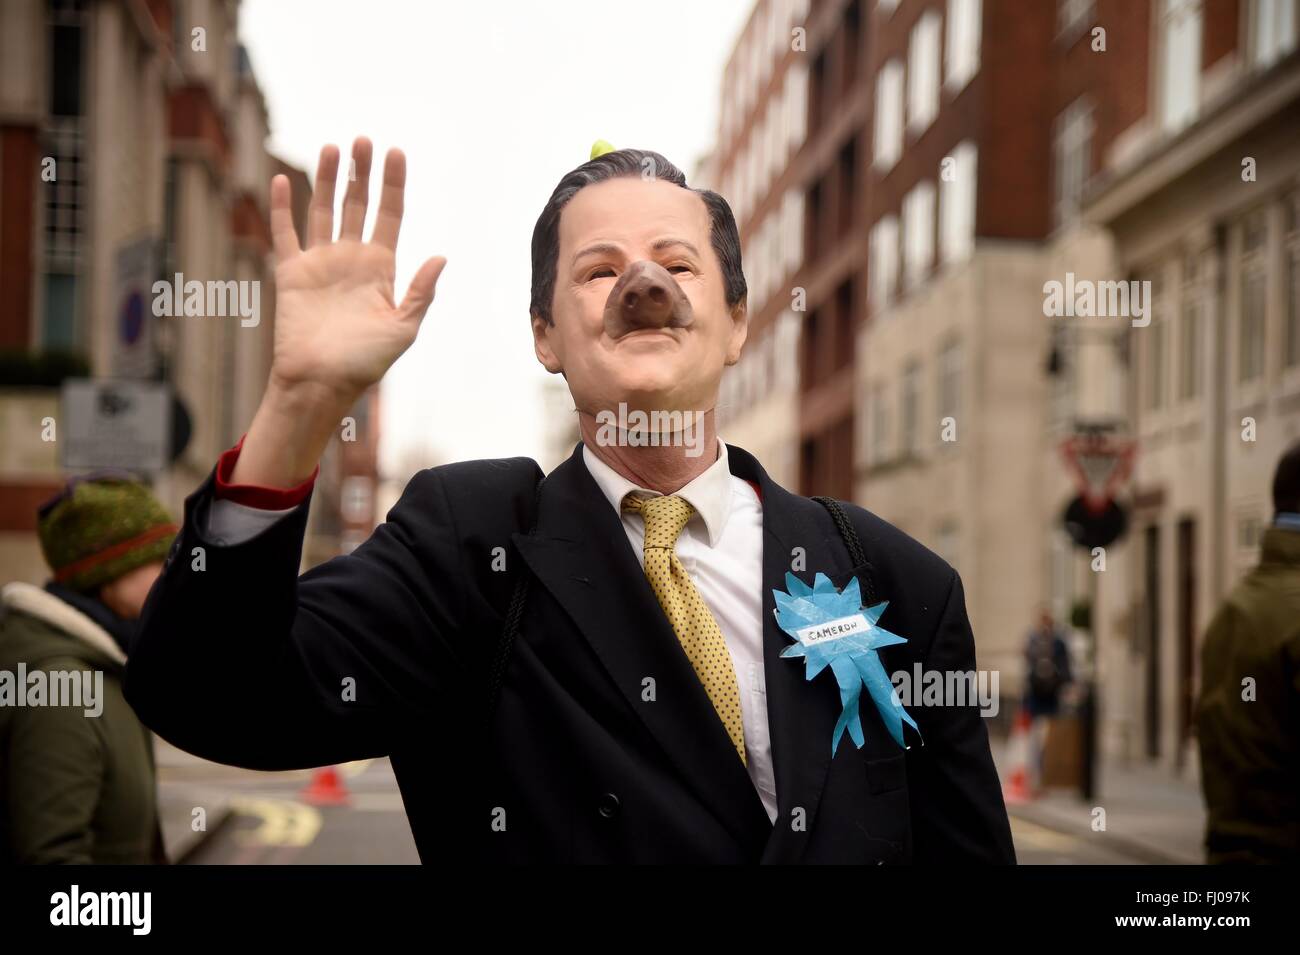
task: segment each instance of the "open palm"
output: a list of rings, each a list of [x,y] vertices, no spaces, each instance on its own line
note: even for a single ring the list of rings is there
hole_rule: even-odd
[[[348,401],[378,380],[414,340],[423,317],[433,299],[436,282],[447,260],[434,256],[420,267],[400,304],[394,295],[395,253],[402,218],[405,181],[405,157],[399,149],[390,150],[385,159],[381,197],[370,242],[361,241],[367,209],[372,146],[363,136],[352,145],[355,176],[350,179],[343,203],[338,238],[334,238],[334,201],[340,154],[334,145],[322,147],[304,242],[301,246],[290,213],[290,185],[286,176],[276,175],[271,186],[271,227],[276,260],[276,311],[271,382],[282,388],[320,387]]]

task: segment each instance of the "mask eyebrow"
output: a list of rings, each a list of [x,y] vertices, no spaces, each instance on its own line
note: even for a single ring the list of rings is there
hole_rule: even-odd
[[[698,249],[690,242],[680,238],[670,237],[657,239],[652,245],[652,250],[657,252],[667,248],[678,246],[682,247],[695,257],[701,257]]]
[[[582,249],[575,254],[572,261],[576,263],[585,256],[606,254],[610,255],[619,256],[623,254],[622,248],[611,243],[595,243]]]
[[[590,245],[578,251],[571,260],[575,264],[584,257],[592,255],[611,255],[619,257],[624,256],[624,250],[619,246],[612,243],[601,242]],[[675,237],[664,237],[654,241],[651,246],[651,251],[658,252],[671,248],[681,247],[697,258],[701,257],[698,249],[690,242],[684,239]]]

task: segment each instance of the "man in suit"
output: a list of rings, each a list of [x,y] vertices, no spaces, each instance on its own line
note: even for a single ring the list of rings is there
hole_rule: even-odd
[[[842,528],[826,507],[776,486],[752,456],[717,439],[713,412],[724,367],[737,361],[746,337],[745,288],[735,221],[721,196],[688,188],[681,173],[657,153],[609,149],[562,178],[534,228],[531,321],[538,361],[567,378],[583,441],[549,477],[527,458],[465,462],[419,472],[373,536],[352,553],[296,576],[310,490],[321,451],[351,405],[412,342],[446,260],[430,258],[396,306],[392,285],[405,175],[402,153],[390,151],[371,242],[362,242],[372,147],[358,138],[337,241],[333,221],[338,149],[323,148],[303,244],[293,230],[286,177],[273,179],[271,209],[278,299],[273,366],[264,398],[245,436],[187,502],[184,527],[149,603],[127,676],[127,695],[147,724],[180,747],[215,760],[258,769],[293,769],[390,754],[422,860],[630,862],[1014,862],[1009,826],[984,727],[974,700],[911,708],[920,733],[901,748],[864,697],[862,745],[831,743],[842,700],[830,672],[808,681],[802,660],[779,657],[795,641],[776,625],[773,594],[791,569],[825,573],[839,588],[856,578],[871,604],[889,601],[881,626],[907,639],[880,652],[886,670],[975,671],[974,646],[959,578],[941,559],[870,513],[847,504]],[[653,435],[606,426],[615,412],[661,416]]]

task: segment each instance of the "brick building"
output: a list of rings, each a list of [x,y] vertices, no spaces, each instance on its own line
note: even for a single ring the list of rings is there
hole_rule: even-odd
[[[247,53],[238,41],[238,0],[12,0],[0,6],[0,411],[0,579],[43,580],[46,574],[34,534],[36,506],[63,482],[59,442],[43,440],[42,420],[59,418],[59,384],[65,377],[136,378],[167,382],[188,411],[191,432],[184,452],[169,469],[150,477],[173,512],[247,426],[261,397],[269,368],[275,307],[267,204],[270,178],[283,171],[294,181],[295,213],[301,231],[310,191],[307,176],[267,153],[268,113]],[[374,483],[378,417],[362,406],[355,414],[369,423],[356,447],[335,451],[323,466],[307,551],[319,558],[344,550],[363,526],[373,526],[373,491],[367,494],[357,478]],[[177,272],[186,280],[258,283],[260,321],[247,324],[237,316],[155,318],[150,308],[128,337],[121,307],[124,276],[151,288],[154,280],[172,281]]]
[[[1250,563],[1266,514],[1267,471],[1297,431],[1300,331],[1296,321],[1296,0],[820,0],[798,5],[758,2],[726,69],[718,143],[708,166],[740,217],[747,273],[764,276],[750,302],[760,346],[786,327],[784,347],[745,357],[729,376],[725,435],[787,464],[777,477],[805,492],[853,497],[928,545],[962,572],[982,667],[999,669],[1008,704],[1020,694],[1023,636],[1043,606],[1062,621],[1091,619],[1099,654],[1077,662],[1099,668],[1103,689],[1103,741],[1108,753],[1185,765],[1199,636],[1221,595]],[[1105,424],[1138,441],[1136,474],[1123,495],[1134,529],[1106,553],[1106,571],[1072,545],[1060,519],[1078,490],[1061,457],[1060,443],[1086,424]],[[1056,316],[1047,307],[1048,283],[1152,280],[1148,313]],[[768,98],[807,63],[807,110],[799,140],[773,155],[763,134]],[[776,228],[785,202],[800,209],[802,228]],[[1257,441],[1241,441],[1243,419],[1259,424]],[[1255,159],[1253,179],[1242,181],[1242,161]]]

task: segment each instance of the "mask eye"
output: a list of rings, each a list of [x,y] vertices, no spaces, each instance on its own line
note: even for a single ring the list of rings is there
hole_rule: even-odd
[[[598,278],[614,277],[614,273],[613,270],[607,267],[601,267],[596,269],[588,275],[588,281]]]
[[[667,270],[671,273],[675,273],[684,272],[689,273],[692,271],[689,266],[682,264],[669,266]]]

